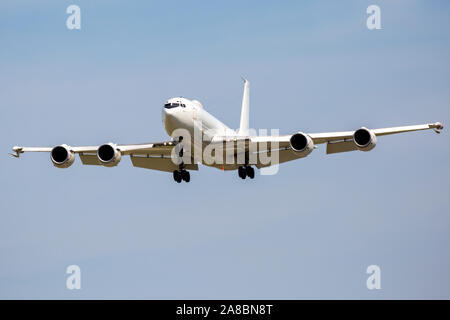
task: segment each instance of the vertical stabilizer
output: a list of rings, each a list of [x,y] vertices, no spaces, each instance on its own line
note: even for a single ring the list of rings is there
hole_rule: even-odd
[[[238,133],[240,135],[244,136],[248,136],[249,134],[249,95],[250,85],[249,81],[243,78],[244,82],[244,90],[243,94],[242,105],[240,123],[240,127]]]

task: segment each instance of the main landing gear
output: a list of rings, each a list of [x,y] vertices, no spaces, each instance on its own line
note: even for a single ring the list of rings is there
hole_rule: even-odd
[[[173,171],[173,175],[174,181],[178,182],[176,183],[181,183],[181,181],[184,181],[188,183],[190,180],[190,175],[189,171],[188,171],[184,169],[180,169],[182,170],[177,170]]]
[[[179,166],[179,170],[177,170],[173,171],[173,178],[177,183],[181,183],[181,181],[184,181],[188,183],[190,180],[190,175],[189,171],[185,170],[183,160],[182,161],[184,151],[182,145],[180,144],[181,147],[178,152],[179,158],[181,160],[181,164]],[[177,138],[177,143],[181,143],[183,141],[183,137],[181,136]]]
[[[241,179],[245,179],[247,176],[251,179],[254,179],[255,173],[254,168],[250,166],[240,166],[238,169],[238,174]]]

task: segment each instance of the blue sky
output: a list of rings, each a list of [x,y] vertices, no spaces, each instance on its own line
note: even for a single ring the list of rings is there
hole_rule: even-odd
[[[449,123],[450,43],[450,4],[445,1],[400,1],[187,1],[3,1],[0,5],[0,148],[1,195],[0,252],[0,298],[150,298],[275,298],[358,298],[365,299],[410,298],[450,298],[449,138],[446,130],[439,136],[429,131],[380,138],[374,151],[327,155],[322,145],[307,158],[282,165],[278,174],[242,181],[236,174],[205,167],[191,174],[191,183],[175,184],[170,174],[134,168],[127,157],[115,168],[83,167],[78,158],[73,166],[63,171],[52,166],[48,154],[26,154],[18,160],[7,155],[13,145],[81,145],[159,141],[167,139],[161,120],[161,106],[168,98],[179,95],[200,100],[206,109],[231,127],[238,128],[243,74],[251,81],[251,127],[280,129],[281,133],[345,130],[366,126],[370,128],[436,122]],[[381,7],[382,30],[369,31],[366,27],[366,7],[374,3]],[[67,265],[78,264],[82,272],[82,290],[66,290]],[[366,289],[366,267],[373,264],[381,266],[381,290]],[[81,30],[67,30],[65,23],[70,3],[81,7]]]

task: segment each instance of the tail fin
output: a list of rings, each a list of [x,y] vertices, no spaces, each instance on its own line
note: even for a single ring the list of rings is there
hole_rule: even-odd
[[[247,136],[249,133],[249,97],[250,85],[249,81],[243,78],[244,82],[244,90],[243,94],[242,105],[240,123],[240,127],[238,133],[238,135]]]

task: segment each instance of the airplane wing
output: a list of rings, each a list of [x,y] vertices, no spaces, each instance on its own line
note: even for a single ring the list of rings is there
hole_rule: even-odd
[[[320,133],[314,133],[308,134],[315,144],[327,143],[327,154],[359,150],[365,151],[363,148],[359,148],[355,142],[355,134],[358,130],[353,131]],[[417,125],[404,126],[366,130],[372,133],[375,137],[415,131],[419,131],[433,129],[438,134],[443,128],[442,124],[438,122],[434,123]],[[374,147],[376,143],[376,138],[373,145]]]
[[[436,123],[428,124],[417,125],[394,127],[388,128],[374,129],[370,130],[377,136],[389,135],[406,132],[434,129],[438,133],[443,129],[443,125],[437,121]],[[349,139],[353,139],[353,135],[355,131],[346,131],[342,132],[334,132],[318,133],[314,133],[308,134],[313,140],[315,144],[319,144],[324,143],[336,141]]]
[[[278,160],[274,163],[262,163],[258,158],[255,164],[258,168],[270,166],[276,163],[281,163],[305,157],[314,149],[317,144],[327,143],[327,154],[337,153],[357,150],[366,151],[372,150],[376,143],[376,137],[400,133],[433,129],[437,134],[444,128],[440,122],[426,124],[375,129],[362,128],[352,131],[313,133],[297,133],[292,135],[272,136],[262,136],[248,137],[245,146],[239,152],[249,152],[255,154],[265,153],[270,157],[274,151],[278,151]],[[355,139],[366,139],[367,135],[367,143],[358,145]],[[302,145],[296,151],[293,143]],[[250,147],[253,143],[253,149]],[[354,135],[359,134],[359,136]]]
[[[166,142],[120,145],[116,145],[111,143],[100,146],[73,146],[64,145],[53,147],[23,147],[17,146],[13,147],[14,154],[10,154],[16,157],[25,152],[50,152],[52,160],[55,166],[64,168],[70,166],[74,160],[74,154],[78,154],[81,160],[84,165],[97,165],[114,166],[118,164],[122,156],[130,155],[133,166],[143,168],[171,172],[180,168],[173,159],[176,153],[172,152],[174,148],[177,148],[177,142],[173,141],[166,141]],[[117,151],[117,154],[112,154],[110,161],[101,162],[97,154],[98,149],[106,145],[105,153],[109,150],[114,153]],[[190,161],[185,161],[184,168],[190,170],[198,170],[198,165]],[[61,161],[56,161],[57,153],[57,148],[60,148],[61,156]],[[191,156],[187,154],[183,159]],[[55,157],[53,154],[55,151]]]
[[[232,149],[230,153],[232,158],[236,158],[240,162],[228,168],[235,169],[241,164],[246,163],[255,165],[260,168],[305,157],[311,153],[317,144],[327,143],[327,154],[337,153],[357,150],[368,151],[375,147],[378,136],[407,132],[433,129],[438,133],[443,129],[443,125],[438,122],[429,124],[373,129],[362,128],[352,131],[316,133],[307,133],[298,132],[291,135],[273,136],[216,137],[216,143]],[[179,169],[177,155],[181,144],[174,141],[152,143],[123,145],[117,145],[110,143],[100,146],[74,146],[62,145],[54,147],[13,147],[14,158],[25,152],[50,152],[52,161],[56,167],[68,168],[73,162],[77,153],[84,165],[91,165],[114,166],[118,164],[122,156],[130,156],[133,166],[150,169],[171,172]],[[184,169],[191,170],[198,170],[198,166],[190,154],[183,154]],[[245,157],[250,157],[246,162]],[[223,169],[222,165],[216,166]],[[105,161],[100,160],[101,156]]]

